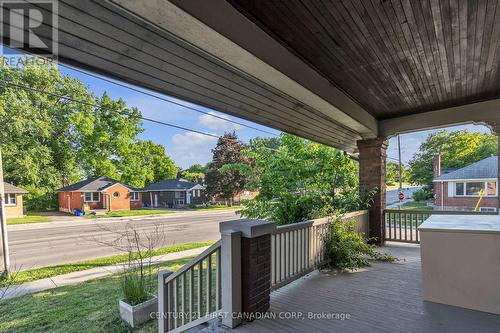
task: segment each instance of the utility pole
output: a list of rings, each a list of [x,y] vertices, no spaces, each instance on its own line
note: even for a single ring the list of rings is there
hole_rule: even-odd
[[[3,169],[1,149],[1,144],[0,146],[0,210],[1,210],[0,214],[0,218],[1,238],[2,244],[3,264],[4,274],[9,275],[10,267],[10,257],[8,244],[7,223],[5,209],[5,196],[3,174]]]
[[[398,135],[398,145],[399,163],[399,191],[403,190],[402,189],[402,167],[401,152],[400,139],[400,135]]]
[[[399,165],[399,184],[398,197],[400,192],[401,194],[402,192],[402,168],[401,153],[400,136],[399,133],[397,137],[398,141],[398,145]],[[399,209],[401,209],[401,200],[399,200]]]

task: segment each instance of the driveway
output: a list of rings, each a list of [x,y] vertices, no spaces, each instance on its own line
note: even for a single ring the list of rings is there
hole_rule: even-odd
[[[218,211],[186,212],[169,214],[162,217],[139,220],[121,221],[107,221],[103,219],[93,219],[76,222],[60,222],[14,225],[8,227],[11,261],[16,270],[22,270],[77,261],[81,260],[109,256],[121,252],[101,243],[108,243],[117,237],[116,233],[124,230],[128,223],[140,232],[151,232],[159,225],[166,237],[161,241],[161,246],[190,242],[210,241],[219,239],[219,223],[240,218],[233,210]]]

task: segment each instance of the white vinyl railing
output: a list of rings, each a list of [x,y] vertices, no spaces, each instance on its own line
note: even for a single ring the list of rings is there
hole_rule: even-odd
[[[332,218],[323,218],[320,219],[285,225],[277,227],[275,232],[271,237],[271,284],[273,290],[277,289],[286,284],[304,275],[313,270],[324,261],[324,239],[328,232]],[[359,211],[342,215],[341,220],[355,219],[357,226],[359,232],[367,233],[368,219],[368,211]]]
[[[181,332],[208,321],[216,316],[221,309],[221,241],[218,241],[187,264],[174,273],[170,271],[161,271],[159,275],[158,288],[158,312],[160,316],[158,324],[160,333],[171,332]]]

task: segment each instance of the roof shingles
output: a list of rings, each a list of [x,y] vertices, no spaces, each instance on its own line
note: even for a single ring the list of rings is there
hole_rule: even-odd
[[[438,181],[476,179],[493,179],[498,178],[498,156],[492,156],[485,159],[479,161],[463,168],[447,173],[435,178],[434,181]]]
[[[136,191],[140,190],[135,188],[108,177],[97,177],[95,178],[90,178],[74,184],[58,189],[57,192],[76,192],[74,191],[83,192],[98,192],[102,191],[111,186],[120,183],[131,190]]]

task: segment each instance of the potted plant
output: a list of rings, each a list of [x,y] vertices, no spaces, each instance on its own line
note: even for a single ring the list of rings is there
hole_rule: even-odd
[[[152,258],[154,254],[154,249],[164,243],[164,238],[165,234],[161,225],[155,225],[153,231],[139,231],[134,228],[133,224],[127,224],[124,229],[112,230],[100,225],[100,228],[116,235],[116,238],[112,241],[95,239],[95,241],[128,254],[128,259],[125,263],[120,278],[120,284],[123,296],[119,301],[119,309],[121,318],[131,326],[136,327],[141,324],[154,318],[153,314],[157,313],[158,303],[157,298],[154,293],[157,267],[153,265]]]
[[[151,293],[152,286],[149,279],[141,272],[141,269],[133,268],[128,268],[122,273],[121,282],[121,286],[123,294],[123,298],[119,301],[120,317],[132,327],[136,327],[141,324],[153,318],[152,315],[157,312],[158,304],[157,297]]]
[[[128,259],[121,275],[121,286],[123,297],[119,302],[120,315],[123,320],[127,322],[130,326],[135,327],[153,318],[153,314],[157,313],[158,305],[157,297],[154,294],[156,276],[153,271],[152,259],[154,248],[162,241],[164,234],[158,225],[154,229],[151,233],[137,231],[132,225],[128,224],[125,231],[119,233],[120,237],[114,243],[115,249],[117,244],[124,244],[128,254]]]

